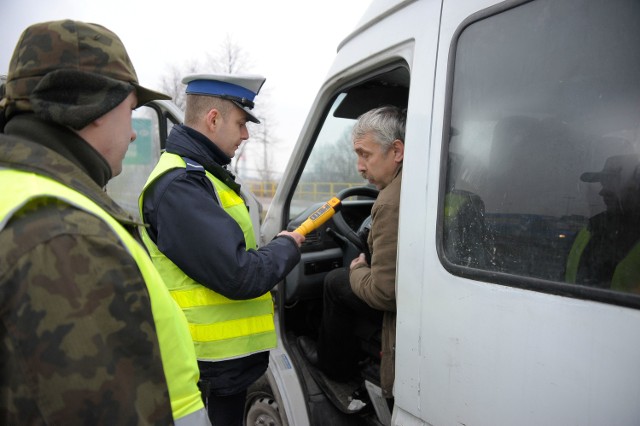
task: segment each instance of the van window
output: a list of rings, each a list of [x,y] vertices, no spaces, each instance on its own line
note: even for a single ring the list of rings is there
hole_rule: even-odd
[[[324,202],[333,197],[340,191],[348,187],[359,186],[366,184],[362,177],[358,174],[356,166],[356,159],[351,140],[351,131],[356,119],[335,116],[335,111],[345,97],[344,93],[337,96],[318,134],[313,150],[310,154],[292,198],[289,217],[295,217],[309,207],[319,202]]]
[[[632,0],[569,0],[565,1],[537,0],[480,19],[463,28],[452,50],[455,56],[450,105],[450,133],[445,158],[446,182],[441,200],[442,257],[452,272],[459,266],[493,272],[486,277],[505,276],[494,272],[561,283],[565,293],[587,288],[627,293],[640,293],[640,121],[640,2]]]

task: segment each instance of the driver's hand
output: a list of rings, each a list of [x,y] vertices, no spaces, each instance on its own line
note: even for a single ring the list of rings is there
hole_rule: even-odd
[[[350,271],[359,265],[363,265],[368,266],[368,263],[366,262],[365,255],[366,254],[362,253],[357,258],[353,259],[350,265]]]
[[[282,231],[276,236],[283,236],[285,235],[290,237],[293,238],[299,248],[301,245],[305,240],[305,236],[297,232]]]

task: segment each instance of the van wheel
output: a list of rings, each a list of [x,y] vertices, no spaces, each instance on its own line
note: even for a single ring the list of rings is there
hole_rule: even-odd
[[[280,417],[278,405],[274,398],[270,395],[262,392],[252,395],[247,412],[245,426],[285,426]]]

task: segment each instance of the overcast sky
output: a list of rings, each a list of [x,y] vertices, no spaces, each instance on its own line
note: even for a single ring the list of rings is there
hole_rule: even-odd
[[[270,115],[274,118],[276,135],[282,142],[280,150],[287,159],[317,92],[325,77],[336,53],[338,44],[353,30],[369,5],[370,0],[325,0],[314,2],[287,0],[230,0],[226,1],[180,0],[176,1],[128,0],[0,0],[0,14],[2,21],[0,28],[0,73],[6,74],[10,58],[21,32],[31,23],[67,18],[98,23],[110,29],[122,39],[136,69],[141,84],[159,90],[161,78],[170,65],[194,61],[208,53],[215,54],[224,38],[228,36],[249,56],[252,66],[249,72],[263,74],[267,79],[263,89],[269,93],[269,103],[273,109]]]

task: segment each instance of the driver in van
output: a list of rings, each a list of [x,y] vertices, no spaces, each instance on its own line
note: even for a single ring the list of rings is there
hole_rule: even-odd
[[[640,223],[637,218],[640,213],[640,157],[636,154],[610,156],[606,161],[602,171],[582,173],[580,180],[590,183],[600,182],[601,186],[600,194],[606,206],[606,210],[590,218],[587,226],[578,233],[568,256],[565,278],[565,282],[640,294]]]
[[[333,270],[324,278],[323,313],[317,343],[308,336],[300,336],[298,340],[302,351],[310,363],[320,368],[329,378],[339,381],[346,381],[352,378],[357,371],[359,353],[353,325],[356,318],[365,317],[382,325],[380,380],[383,396],[391,402],[394,377],[396,310],[396,299],[395,288],[399,205],[403,163],[406,110],[391,106],[385,106],[368,111],[359,117],[352,131],[353,146],[358,159],[357,166],[359,173],[380,191],[371,211],[372,221],[367,243],[372,256],[370,266],[362,253],[350,263],[350,267]]]

